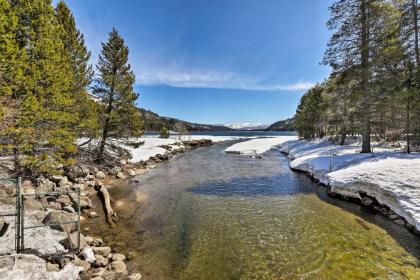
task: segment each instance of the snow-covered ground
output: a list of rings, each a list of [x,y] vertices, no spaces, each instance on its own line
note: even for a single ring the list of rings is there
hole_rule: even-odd
[[[162,146],[167,145],[172,147],[172,150],[176,150],[184,147],[182,143],[179,140],[178,136],[172,136],[167,139],[158,138],[157,136],[146,136],[135,140],[137,141],[141,141],[145,143],[138,148],[126,147],[131,153],[132,157],[129,162],[137,163],[135,162],[145,161],[159,154],[164,155],[169,151],[161,147]],[[203,140],[204,139],[210,140],[215,143],[220,142],[231,140],[236,140],[244,137],[226,136],[217,136],[195,135],[186,135],[181,137],[181,141]]]
[[[278,137],[259,138],[237,143],[225,149],[225,153],[234,153],[246,155],[256,155],[261,154],[269,150],[274,147],[279,145],[287,141],[294,140],[298,138],[295,136],[276,136]]]
[[[416,153],[409,155],[389,149],[374,147],[374,154],[361,154],[359,144],[339,146],[323,140],[308,141],[291,141],[281,144],[281,150],[289,155],[292,160],[290,164],[291,168],[306,172],[325,185],[330,185],[332,191],[348,196],[360,198],[361,191],[377,199],[379,203],[386,205],[413,225],[420,231],[420,154]]]

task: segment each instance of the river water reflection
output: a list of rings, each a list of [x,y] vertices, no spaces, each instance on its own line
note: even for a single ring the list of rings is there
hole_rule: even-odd
[[[362,212],[358,205],[333,199],[326,196],[324,188],[317,185],[304,175],[290,171],[287,158],[277,151],[269,151],[262,160],[223,153],[229,143],[225,143],[198,149],[163,164],[139,178],[140,182],[113,189],[112,195],[116,201],[117,210],[122,218],[117,229],[111,230],[100,223],[91,225],[91,230],[106,238],[107,242],[119,250],[134,257],[127,264],[143,274],[144,279],[420,279],[420,267],[418,259],[420,255],[420,239],[404,229],[381,217]]]

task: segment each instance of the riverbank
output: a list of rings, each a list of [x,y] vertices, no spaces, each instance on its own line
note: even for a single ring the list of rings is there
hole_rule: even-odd
[[[304,141],[287,141],[280,145],[280,150],[290,156],[290,167],[294,170],[305,172],[314,179],[327,186],[328,190],[332,195],[336,194],[345,199],[354,199],[378,213],[389,218],[398,224],[407,226],[414,234],[420,235],[420,176],[418,172],[420,168],[420,153],[407,154],[384,147],[376,146],[373,153],[361,154],[358,143],[343,146],[335,145],[326,140]]]
[[[81,194],[80,202],[82,226],[86,220],[102,218],[107,221],[106,217],[109,213],[98,214],[103,207],[100,199],[95,197],[101,194],[101,189],[109,189],[111,185],[123,183],[128,178],[143,174],[150,169],[154,169],[157,163],[169,160],[177,155],[199,147],[208,146],[216,142],[231,140],[232,137],[197,136],[195,137],[182,137],[181,141],[177,138],[163,139],[156,137],[146,137],[141,139],[144,145],[139,148],[130,150],[131,156],[128,160],[119,158],[111,163],[104,166],[90,164],[80,161],[62,175],[50,175],[23,181],[22,192],[27,195],[34,194],[34,196],[25,197],[25,222],[36,225],[65,222],[76,220],[75,213],[78,207],[77,197],[67,194],[35,197],[35,193],[62,192],[75,191],[80,190]],[[31,277],[47,279],[76,279],[80,273],[81,279],[100,279],[104,277],[111,279],[116,276],[127,277],[129,271],[124,262],[127,258],[111,247],[105,246],[100,235],[89,236],[89,228],[83,228],[81,236],[81,254],[70,254],[65,252],[74,247],[75,228],[67,231],[65,227],[40,227],[30,232],[30,238],[26,238],[25,249],[33,254],[4,256],[13,253],[15,240],[14,234],[15,230],[14,217],[6,217],[1,219],[0,254],[0,263],[3,263],[1,272],[10,279],[31,279]],[[0,191],[1,213],[14,213],[15,194],[14,185],[5,184]],[[58,254],[64,255],[60,261],[52,260],[47,256]],[[131,271],[135,275],[129,275],[127,279],[140,279],[136,271]],[[22,264],[18,268],[6,264],[18,262]],[[9,158],[3,158],[4,166],[8,166]],[[21,278],[25,271],[29,271],[25,277]],[[8,177],[5,169],[3,177]]]

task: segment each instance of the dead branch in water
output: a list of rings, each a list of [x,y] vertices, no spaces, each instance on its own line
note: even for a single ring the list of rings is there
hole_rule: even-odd
[[[100,192],[102,196],[104,209],[106,213],[107,221],[111,226],[111,227],[115,227],[115,223],[118,219],[117,215],[114,211],[111,206],[110,200],[110,196],[108,191],[106,187],[105,186],[101,186],[99,189],[99,193]]]

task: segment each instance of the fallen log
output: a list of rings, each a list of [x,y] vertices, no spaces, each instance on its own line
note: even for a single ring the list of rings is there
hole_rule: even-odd
[[[100,194],[101,193],[103,201],[105,213],[106,213],[107,221],[111,226],[111,227],[115,227],[115,223],[118,219],[117,215],[114,211],[111,206],[110,200],[110,196],[108,191],[106,187],[105,186],[101,186],[99,189]]]

